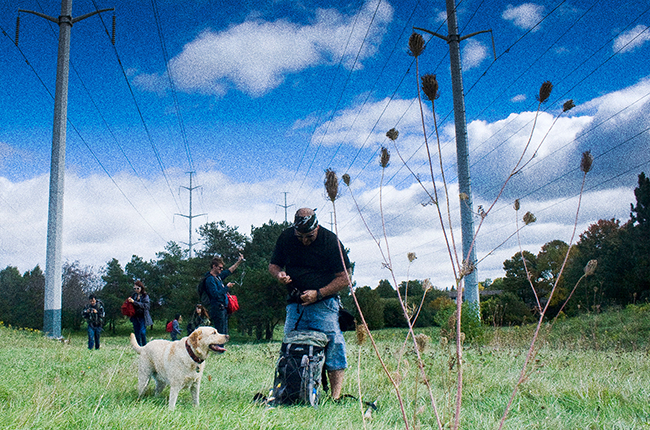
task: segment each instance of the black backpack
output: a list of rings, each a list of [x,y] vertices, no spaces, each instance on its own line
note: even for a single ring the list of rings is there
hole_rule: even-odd
[[[300,331],[294,330],[284,336],[279,358],[276,367],[273,387],[266,403],[271,406],[283,405],[304,404],[317,407],[320,397],[319,388],[321,384],[323,367],[325,360],[325,348],[328,342],[327,334],[316,331]]]
[[[200,303],[205,306],[210,306],[210,298],[207,292],[207,289],[205,285],[206,283],[207,276],[204,276],[200,282],[197,287],[197,291]]]

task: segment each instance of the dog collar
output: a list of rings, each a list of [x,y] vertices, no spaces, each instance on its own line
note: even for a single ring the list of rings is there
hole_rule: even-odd
[[[190,346],[187,340],[186,339],[185,346],[187,351],[190,356],[193,360],[195,362],[198,364],[200,364],[204,362],[204,360],[197,357],[196,355]]]

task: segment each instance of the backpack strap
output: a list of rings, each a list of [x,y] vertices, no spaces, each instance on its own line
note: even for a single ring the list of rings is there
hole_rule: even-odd
[[[301,305],[298,303],[296,303],[297,308],[297,312],[299,312],[299,316],[294,327],[294,331],[298,329],[298,325],[303,315],[304,311],[305,310],[301,310]]]

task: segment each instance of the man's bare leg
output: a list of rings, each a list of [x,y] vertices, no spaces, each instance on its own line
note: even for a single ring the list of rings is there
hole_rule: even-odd
[[[335,370],[333,371],[328,371],[328,377],[331,388],[331,394],[332,398],[336,400],[340,398],[344,378],[344,374],[345,370]]]

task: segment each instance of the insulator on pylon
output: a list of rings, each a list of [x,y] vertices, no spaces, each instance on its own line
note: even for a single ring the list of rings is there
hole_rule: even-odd
[[[19,40],[19,33],[20,19],[20,15],[17,16],[16,24],[15,43],[16,46],[18,46]]]
[[[114,46],[115,44],[115,39],[116,21],[116,17],[117,16],[113,15],[112,20],[112,34],[111,41]]]

